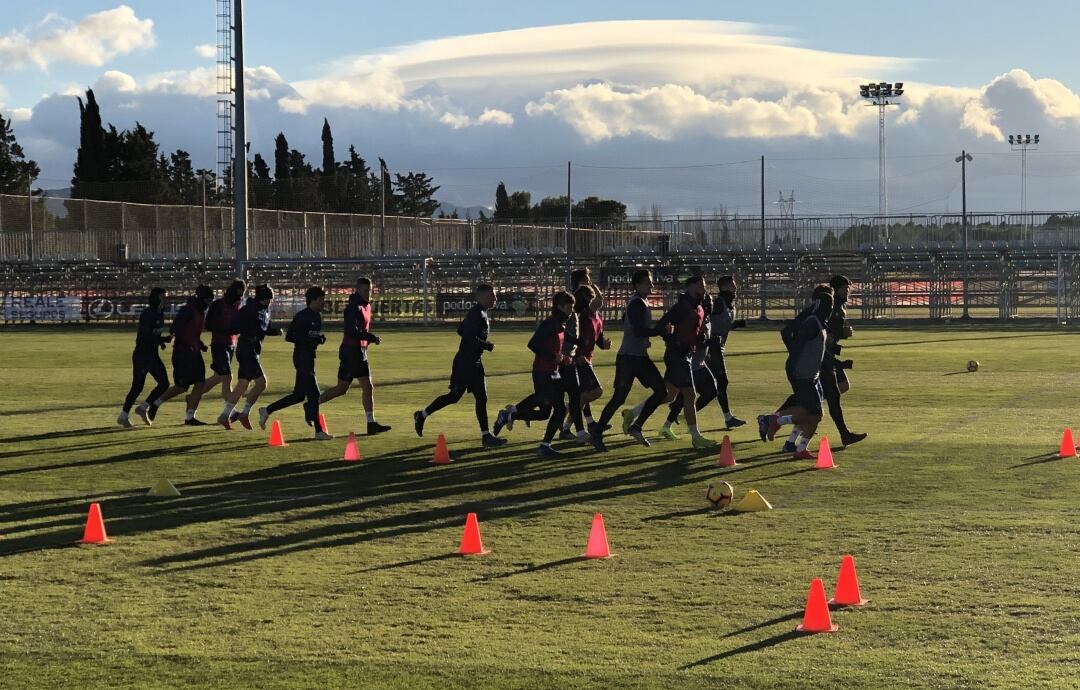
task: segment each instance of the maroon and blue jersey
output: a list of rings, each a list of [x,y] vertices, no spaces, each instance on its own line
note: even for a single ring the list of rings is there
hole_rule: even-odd
[[[537,373],[551,374],[557,371],[561,360],[565,335],[564,316],[560,315],[553,315],[541,322],[528,344],[529,349],[534,353],[533,371]]]
[[[579,315],[577,355],[585,359],[591,365],[594,350],[597,344],[603,340],[603,319],[599,312],[583,313]]]
[[[667,344],[669,351],[674,350],[681,356],[687,356],[695,352],[702,340],[704,317],[704,311],[700,304],[684,293],[675,304],[664,316],[659,323],[659,327],[669,324],[675,328],[673,334],[667,338]]]
[[[191,297],[188,301],[178,312],[169,330],[174,335],[174,350],[188,350],[199,353],[202,349],[201,334],[204,330],[205,314],[205,308],[199,300]]]
[[[238,298],[233,302],[223,297],[214,301],[207,311],[205,319],[205,328],[212,333],[211,341],[213,344],[226,345],[235,345],[239,331],[237,324],[237,318],[242,306],[242,300]]]
[[[375,337],[369,330],[372,322],[371,313],[371,302],[361,299],[358,293],[353,293],[350,297],[344,312],[344,332],[343,345],[354,346],[366,350],[370,341],[374,341]]]

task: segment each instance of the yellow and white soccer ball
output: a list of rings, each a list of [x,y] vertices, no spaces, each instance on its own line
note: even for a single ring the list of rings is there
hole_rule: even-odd
[[[974,360],[970,360],[967,364],[967,371],[973,373],[979,370],[980,365],[978,361]]]
[[[724,481],[716,480],[709,484],[706,491],[705,498],[714,509],[721,510],[725,508],[731,504],[733,495],[733,489],[731,485]]]

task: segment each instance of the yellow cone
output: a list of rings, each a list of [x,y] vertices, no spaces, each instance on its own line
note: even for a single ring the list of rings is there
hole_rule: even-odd
[[[738,512],[754,512],[772,510],[771,504],[755,490],[750,490],[732,509]]]
[[[168,479],[161,479],[156,481],[147,494],[147,496],[164,497],[178,497],[182,495]]]

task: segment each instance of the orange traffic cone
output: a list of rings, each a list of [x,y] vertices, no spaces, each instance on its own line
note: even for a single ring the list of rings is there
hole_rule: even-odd
[[[99,503],[92,503],[90,507],[83,538],[79,543],[88,544],[103,544],[111,541],[107,536]]]
[[[1077,456],[1076,446],[1071,428],[1066,428],[1063,435],[1059,452],[1059,457],[1064,458]]]
[[[362,458],[361,454],[359,450],[355,434],[350,431],[343,456],[343,461],[352,462],[360,461]]]
[[[446,440],[444,434],[439,434],[433,456],[432,462],[435,464],[450,464],[451,460],[448,449]]]
[[[724,435],[721,446],[718,464],[721,467],[729,467],[738,465],[734,457],[731,442],[728,435]]]
[[[823,436],[820,441],[815,469],[832,469],[836,467],[830,447],[828,442],[827,437]]]
[[[460,555],[483,555],[491,552],[484,549],[480,535],[477,517],[475,513],[468,513],[466,523],[460,546],[457,552]]]
[[[283,437],[282,428],[279,421],[275,420],[272,425],[269,441],[269,447],[279,447],[287,445]]]
[[[597,512],[594,516],[584,557],[590,559],[602,559],[611,558],[613,555],[610,550],[606,534],[605,524],[601,514]]]
[[[823,633],[834,632],[838,630],[838,626],[832,623],[823,584],[820,578],[814,578],[811,583],[802,623],[796,627],[796,632],[805,633]]]
[[[834,599],[829,600],[828,604],[835,607],[846,606],[852,606],[856,607],[866,605],[867,601],[862,599],[853,556],[845,555],[842,560],[836,586]]]
[[[319,422],[322,429],[325,433],[329,433],[326,421],[325,415],[321,412],[319,415]]]

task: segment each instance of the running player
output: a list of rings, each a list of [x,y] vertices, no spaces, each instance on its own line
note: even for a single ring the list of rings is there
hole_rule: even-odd
[[[131,386],[123,405],[122,411],[117,420],[118,425],[128,428],[132,426],[129,417],[130,410],[144,387],[147,374],[153,377],[156,384],[145,401],[136,408],[136,413],[146,425],[151,425],[152,421],[148,413],[151,402],[164,393],[169,387],[167,372],[158,352],[159,348],[163,350],[172,337],[164,334],[164,303],[166,292],[164,288],[156,287],[150,291],[148,300],[149,304],[140,314],[135,347],[132,356],[133,373]]]
[[[540,323],[527,347],[535,354],[532,371],[534,392],[516,405],[509,405],[499,413],[493,431],[497,436],[504,426],[511,431],[516,418],[526,422],[548,420],[546,431],[537,453],[543,457],[556,457],[560,454],[550,444],[561,427],[566,408],[563,399],[564,388],[560,379],[560,367],[571,363],[570,358],[563,353],[563,343],[565,332],[565,324],[573,312],[574,299],[569,293],[562,291],[554,294],[552,315]]]
[[[851,283],[850,279],[843,275],[835,275],[830,280],[830,285],[834,291],[834,303],[832,312],[826,324],[827,335],[826,352],[822,362],[821,373],[822,390],[832,419],[840,433],[843,446],[850,446],[866,438],[867,434],[853,432],[847,427],[840,397],[850,389],[850,383],[846,372],[845,363],[837,359],[843,349],[839,341],[853,336],[853,328],[846,323],[846,305]]]
[[[147,411],[147,415],[150,420],[154,419],[160,406],[166,401],[190,389],[191,393],[185,397],[186,407],[185,426],[206,426],[204,422],[195,417],[203,392],[203,385],[206,379],[205,363],[201,354],[209,349],[199,338],[204,328],[205,314],[214,297],[212,289],[206,285],[199,285],[187,302],[178,312],[169,330],[174,338],[172,354],[173,375],[174,385],[153,401]]]
[[[497,447],[508,443],[507,439],[496,437],[490,432],[488,420],[485,372],[482,361],[482,354],[495,350],[495,345],[489,341],[490,323],[488,312],[497,303],[497,294],[493,286],[481,283],[475,290],[475,303],[459,325],[457,332],[461,338],[458,350],[453,361],[448,393],[441,395],[425,408],[414,412],[414,427],[418,436],[422,437],[426,419],[439,410],[458,402],[468,390],[474,397],[476,418],[482,434],[482,446],[487,447]]]
[[[570,279],[571,284],[570,293],[575,296],[575,310],[566,323],[563,348],[563,354],[571,358],[572,363],[559,368],[567,400],[567,413],[560,435],[561,440],[587,440],[576,411],[580,409],[580,397],[581,389],[577,374],[577,367],[573,362],[579,339],[578,324],[580,318],[576,303],[577,290],[584,285],[592,286],[590,269],[585,267],[573,270]],[[572,423],[577,425],[578,429],[577,437],[571,430]]]
[[[209,392],[220,382],[223,401],[230,399],[232,392],[232,362],[235,354],[238,330],[236,326],[236,317],[243,304],[247,284],[242,280],[235,280],[225,291],[221,297],[212,303],[206,313],[205,328],[212,334],[210,347],[212,376],[205,381],[203,394]]]
[[[314,439],[319,440],[333,440],[333,436],[326,432],[319,417],[319,404],[320,394],[315,369],[316,349],[327,341],[322,331],[321,312],[325,305],[325,292],[321,287],[313,286],[307,289],[305,296],[307,306],[295,315],[286,332],[286,340],[294,344],[293,362],[296,372],[293,392],[269,405],[259,409],[259,426],[264,430],[272,413],[299,403],[304,402],[305,421],[315,429]]]
[[[697,409],[702,411],[714,398],[718,400],[725,419],[725,428],[732,429],[745,425],[745,421],[734,416],[731,412],[728,394],[729,382],[725,358],[725,348],[731,331],[746,326],[745,319],[736,319],[736,309],[737,285],[733,276],[721,276],[717,282],[719,292],[718,297],[712,301],[712,313],[710,319],[710,334],[707,346],[707,355],[706,362],[715,382],[715,394],[711,395],[707,392],[698,398]]]
[[[247,429],[251,431],[250,411],[266,387],[268,382],[260,362],[262,343],[266,336],[277,336],[281,334],[280,328],[272,326],[269,309],[275,295],[269,285],[258,285],[255,289],[254,298],[247,301],[239,311],[235,322],[239,337],[236,350],[236,359],[238,367],[238,378],[236,386],[227,400],[222,414],[216,421],[227,429],[231,429],[231,423],[238,421]],[[238,412],[234,409],[246,392],[245,408]],[[253,383],[252,389],[248,392],[248,386]]]
[[[625,308],[623,323],[624,334],[616,359],[613,395],[605,407],[598,422],[590,428],[590,439],[597,450],[604,452],[608,449],[603,442],[603,434],[615,413],[625,402],[635,380],[652,390],[652,394],[640,407],[640,412],[647,404],[653,410],[662,403],[666,393],[664,379],[648,355],[649,339],[662,334],[653,324],[651,312],[647,299],[654,287],[651,273],[646,269],[637,269],[632,276],[634,291]],[[637,413],[624,411],[624,431],[628,431]],[[674,329],[669,325],[664,328],[669,333]]]
[[[319,403],[323,403],[345,394],[355,378],[362,390],[362,404],[366,414],[367,434],[373,435],[390,431],[391,427],[379,423],[375,420],[372,383],[367,353],[369,343],[379,345],[382,339],[370,332],[371,322],[371,308],[370,297],[372,289],[372,281],[366,277],[357,278],[354,292],[350,296],[344,315],[344,336],[339,351],[340,362],[336,385],[321,394]]]
[[[580,443],[588,443],[590,438],[588,427],[595,423],[591,415],[590,403],[600,398],[603,391],[592,364],[593,353],[597,347],[603,350],[611,349],[611,341],[604,336],[603,321],[599,309],[602,304],[602,296],[593,286],[586,284],[579,286],[575,295],[575,307],[578,325],[578,342],[574,360],[575,376],[578,384],[577,407],[569,410],[578,431],[575,438]]]
[[[705,406],[701,401],[710,401],[717,396],[717,382],[710,369],[706,366],[707,347],[700,347],[693,353],[691,361],[694,387],[698,397],[696,407],[699,412]],[[678,420],[683,411],[685,403],[680,393],[670,404],[668,416],[659,433],[662,438],[673,441],[679,438],[671,428]],[[713,310],[713,300],[707,292],[702,299],[703,321],[701,339],[707,342],[710,336],[711,330],[710,318]]]

